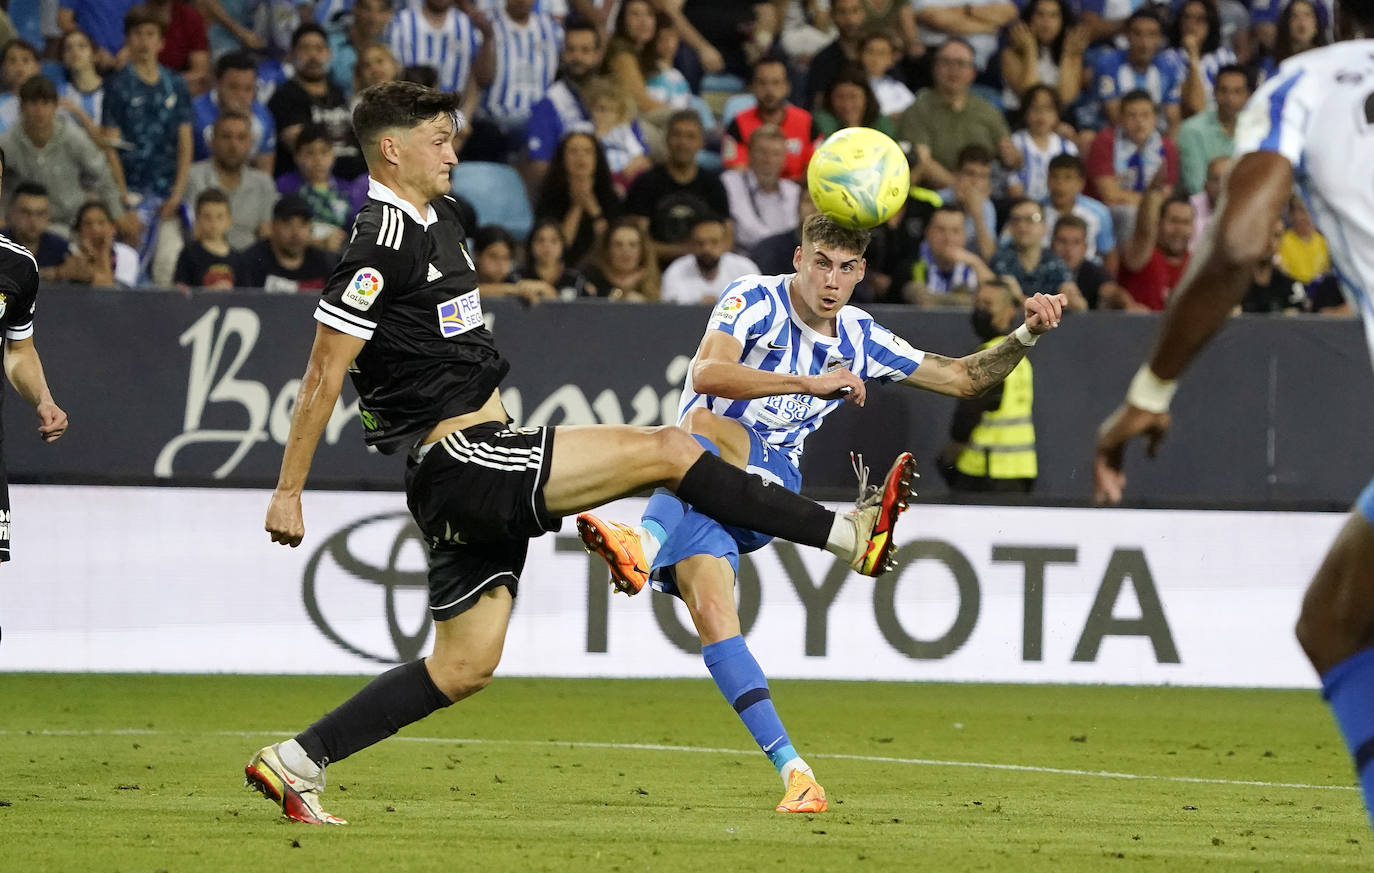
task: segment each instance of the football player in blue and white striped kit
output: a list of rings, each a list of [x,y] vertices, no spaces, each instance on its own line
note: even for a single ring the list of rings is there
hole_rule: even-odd
[[[866,379],[894,382],[954,396],[976,396],[1004,379],[1041,335],[1057,325],[1066,302],[1063,295],[1036,295],[1025,302],[1026,322],[1002,344],[956,360],[919,351],[847,301],[864,275],[868,231],[847,230],[820,213],[807,219],[794,257],[795,275],[744,277],[730,284],[718,300],[686,379],[678,419],[706,449],[768,481],[794,491],[800,488],[799,462],[805,438],[846,400],[864,405]],[[587,547],[608,561],[614,586],[633,595],[646,584],[684,599],[701,639],[703,659],[717,685],[783,778],[787,790],[776,811],[814,813],[827,809],[825,793],[791,743],[770,698],[766,678],[743,640],[733,592],[740,553],[760,549],[770,538],[751,531],[719,525],[666,491],[657,491],[651,499],[639,526],[631,527],[584,514],[578,517],[579,534]],[[874,491],[890,489],[901,462]],[[859,470],[862,503],[867,491],[867,469]]]

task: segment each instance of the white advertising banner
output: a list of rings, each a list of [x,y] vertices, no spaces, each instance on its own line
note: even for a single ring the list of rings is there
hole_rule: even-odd
[[[1303,590],[1342,521],[1338,514],[915,506],[899,524],[899,569],[876,580],[854,574],[827,553],[777,542],[745,560],[739,588],[742,622],[750,645],[770,677],[1315,687],[1316,678],[1292,636]],[[297,550],[271,544],[262,528],[267,492],[220,489],[13,486],[14,561],[0,569],[0,670],[276,673],[370,673],[429,651],[423,545],[397,492],[310,492],[305,499],[307,538]],[[500,671],[508,676],[704,676],[687,612],[675,599],[647,591],[634,598],[610,595],[604,568],[583,552],[568,523],[565,532],[532,541]],[[604,510],[608,518],[636,519],[644,501],[627,499]]]

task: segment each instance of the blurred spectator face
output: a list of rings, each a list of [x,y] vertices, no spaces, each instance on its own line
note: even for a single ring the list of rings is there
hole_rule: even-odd
[[[271,223],[269,235],[270,243],[279,258],[288,259],[296,259],[303,256],[311,237],[311,223],[309,219],[299,216],[292,216],[284,219],[274,219]]]
[[[866,13],[862,0],[833,0],[831,8],[831,15],[832,21],[836,28],[840,39],[851,41],[857,38],[866,21]]]
[[[608,251],[608,258],[611,269],[617,273],[628,273],[641,268],[643,261],[643,248],[638,231],[634,227],[622,226],[614,230],[609,240]]]
[[[513,257],[509,246],[503,242],[493,242],[477,253],[476,263],[479,283],[498,283],[506,281],[512,271]]]
[[[331,54],[326,40],[317,33],[307,33],[301,37],[293,53],[293,60],[297,74],[302,80],[313,82],[321,80],[325,77],[330,60]]]
[[[22,242],[28,240],[37,240],[47,229],[50,223],[50,206],[48,197],[29,194],[16,195],[10,206],[7,215],[8,223],[16,238]]]
[[[596,142],[587,134],[575,134],[565,138],[564,149],[564,162],[567,175],[574,178],[594,176],[596,168]]]
[[[1142,145],[1156,128],[1157,114],[1152,101],[1140,99],[1131,101],[1122,105],[1120,115],[1123,129],[1128,139],[1137,145]]]
[[[761,183],[771,186],[780,179],[786,158],[786,145],[785,140],[773,137],[759,137],[751,140],[748,156],[750,168]]]
[[[1310,213],[1302,199],[1295,196],[1290,200],[1290,222],[1295,232],[1304,237],[1308,237],[1315,232],[1315,226]]]
[[[1180,32],[1183,37],[1195,36],[1199,41],[1199,45],[1207,38],[1209,29],[1205,4],[1199,0],[1189,0],[1179,14]]]
[[[593,100],[589,108],[595,128],[598,134],[604,135],[628,121],[628,110],[623,100],[615,94],[602,94]]]
[[[211,156],[218,166],[225,169],[234,170],[242,168],[247,162],[252,146],[251,128],[246,119],[234,116],[223,116],[216,121],[212,130],[210,145]]]
[[[256,94],[256,75],[252,70],[227,69],[217,82],[216,89],[220,110],[240,114],[249,114]]]
[[[933,215],[927,227],[926,240],[929,244],[932,252],[938,259],[947,263],[953,259],[954,252],[963,247],[965,240],[965,227],[964,216],[960,213],[949,211],[939,211]]]
[[[1158,53],[1162,40],[1161,26],[1157,20],[1142,17],[1132,21],[1127,31],[1128,61],[1137,67],[1145,67]]]
[[[393,81],[399,77],[400,69],[394,57],[386,47],[381,45],[372,45],[367,48],[359,58],[357,62],[361,70],[361,80],[364,88],[384,82]]]
[[[232,218],[228,205],[224,203],[211,202],[203,204],[196,209],[194,234],[198,240],[222,240],[228,232],[232,224]]]
[[[1190,203],[1173,202],[1166,205],[1161,220],[1158,246],[1169,257],[1180,257],[1186,252],[1194,230],[1194,210]]]
[[[1025,118],[1028,130],[1033,134],[1040,135],[1053,131],[1058,121],[1058,114],[1053,97],[1047,92],[1043,90],[1037,90],[1025,110]]]
[[[1062,259],[1071,270],[1076,270],[1086,258],[1087,248],[1086,232],[1081,227],[1065,226],[1056,230],[1053,237],[1052,248],[1053,252]]]
[[[1034,7],[1029,24],[1032,34],[1040,45],[1050,45],[1059,35],[1063,28],[1063,15],[1059,3],[1052,0],[1039,0]]]
[[[1232,166],[1232,158],[1225,156],[1220,156],[1209,162],[1204,187],[1208,203],[1214,206],[1218,203],[1225,180]]]
[[[149,23],[133,28],[126,36],[126,44],[131,60],[137,63],[147,63],[155,60],[157,55],[162,50],[165,41],[162,30],[156,24]]]
[[[658,29],[655,39],[655,55],[661,60],[671,63],[677,52],[680,44],[680,34],[672,24],[661,24]]]
[[[101,208],[88,208],[82,216],[79,224],[76,229],[77,236],[82,244],[91,251],[100,252],[111,251],[114,239],[115,227],[107,212]]]
[[[392,15],[391,7],[386,0],[355,0],[353,11],[354,24],[363,40],[368,41],[379,39],[389,25]]]
[[[316,139],[299,146],[295,153],[295,159],[303,178],[311,184],[320,185],[327,183],[332,173],[335,157],[332,145],[328,141]]]
[[[715,271],[723,254],[727,248],[725,227],[721,221],[705,221],[697,224],[691,231],[691,240],[692,252],[702,275],[709,275]]]
[[[1019,203],[1012,209],[1008,219],[1008,228],[1014,245],[1019,249],[1039,248],[1043,243],[1044,233],[1044,222],[1042,210],[1034,203]]]
[[[988,164],[969,161],[958,167],[956,174],[956,190],[962,186],[966,186],[973,190],[987,196],[991,190],[991,166]]]
[[[1310,3],[1293,0],[1290,9],[1289,32],[1293,45],[1306,47],[1312,45],[1315,41],[1318,29],[1318,19],[1315,9]]]
[[[1217,77],[1214,89],[1214,95],[1217,106],[1217,113],[1220,119],[1228,121],[1235,119],[1250,96],[1250,91],[1244,73],[1231,72]]]
[[[62,46],[62,64],[70,70],[84,70],[94,66],[94,47],[89,37],[83,31],[77,30],[68,33],[63,39]]]
[[[598,48],[596,35],[592,31],[576,30],[568,33],[564,47],[562,58],[563,71],[575,82],[582,82],[601,65],[601,53]]]
[[[704,147],[704,133],[700,124],[687,121],[678,121],[669,126],[666,137],[666,143],[669,163],[675,166],[684,167],[695,162],[697,153]]]
[[[865,39],[860,52],[860,61],[865,74],[871,78],[878,78],[886,75],[893,65],[895,60],[895,52],[892,44],[886,36],[876,36]]]
[[[654,38],[656,30],[656,17],[652,5],[644,0],[631,0],[626,6],[624,14],[624,22],[625,36],[637,47],[645,45]]]
[[[0,72],[3,76],[7,90],[15,91],[29,78],[39,73],[39,65],[36,56],[24,47],[17,45],[13,45],[5,57]]]
[[[58,105],[56,101],[40,100],[30,100],[20,102],[20,113],[23,130],[32,138],[46,140],[53,132]]]
[[[533,0],[507,0],[506,5],[507,14],[513,19],[517,21],[523,21],[527,19],[533,10],[534,5]]]
[[[979,287],[974,296],[973,309],[989,313],[989,322],[997,335],[1007,333],[1016,311],[1012,293],[1005,287],[985,283]]]
[[[867,97],[863,88],[853,82],[838,82],[831,88],[830,101],[832,110],[837,119],[846,127],[861,126],[864,113],[867,106]]]
[[[785,67],[782,63],[773,61],[764,61],[757,64],[754,70],[751,86],[751,91],[757,99],[759,109],[769,113],[774,112],[782,105],[790,89]]]
[[[553,263],[562,261],[565,248],[561,234],[555,226],[545,225],[537,229],[530,242],[530,251],[532,259],[537,263]]]
[[[973,52],[963,44],[951,42],[940,47],[935,58],[933,76],[937,90],[948,96],[966,94],[973,81],[976,73]]]
[[[1052,201],[1061,212],[1067,211],[1063,207],[1073,203],[1084,188],[1085,180],[1081,174],[1073,170],[1061,168],[1048,171],[1047,187]]]

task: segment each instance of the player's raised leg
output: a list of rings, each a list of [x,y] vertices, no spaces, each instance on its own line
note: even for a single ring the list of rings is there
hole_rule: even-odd
[[[1361,495],[1356,506],[1306,592],[1296,634],[1322,680],[1323,690],[1352,755],[1368,811],[1374,816],[1374,526],[1374,482]]]

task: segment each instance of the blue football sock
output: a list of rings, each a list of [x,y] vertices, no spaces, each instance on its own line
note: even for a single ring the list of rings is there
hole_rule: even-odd
[[[641,518],[641,524],[657,541],[659,545],[667,543],[670,535],[685,515],[689,506],[670,491],[660,488],[653,493]],[[719,448],[705,436],[694,435],[695,440],[706,450],[717,456],[721,455]]]
[[[758,663],[749,650],[742,635],[703,646],[702,655],[708,669],[725,699],[730,702],[756,742],[780,772],[784,765],[798,757],[772,703],[766,679]]]
[[[1374,810],[1374,647],[1357,653],[1329,670],[1323,678],[1323,693],[1330,705],[1352,755],[1368,813]]]

